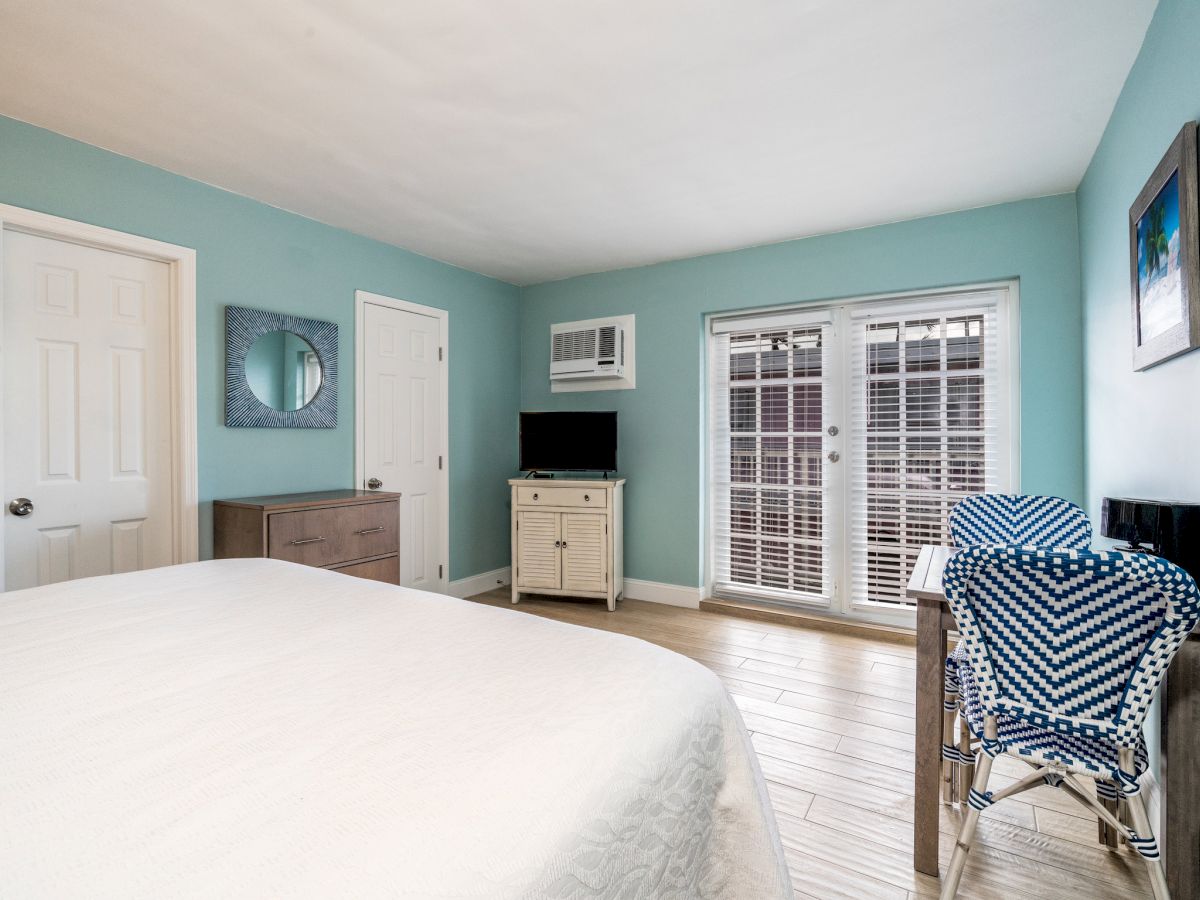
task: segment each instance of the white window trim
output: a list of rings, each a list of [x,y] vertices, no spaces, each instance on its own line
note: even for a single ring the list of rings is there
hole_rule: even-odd
[[[887,316],[920,304],[923,309],[943,298],[959,307],[963,294],[1002,292],[1000,318],[1007,321],[998,338],[1000,381],[1007,384],[1007,414],[1001,416],[1006,453],[1007,483],[1013,492],[1021,489],[1020,448],[1021,444],[1020,317],[1019,279],[1015,279],[976,283],[933,289],[856,296],[842,299],[815,301],[706,314],[704,318],[704,348],[701,381],[702,432],[701,439],[702,518],[703,578],[705,597],[714,597],[716,556],[714,510],[711,502],[712,476],[709,443],[710,373],[712,337],[718,327],[725,331],[780,321],[797,314],[816,315],[828,310],[834,321],[834,329],[843,368],[841,382],[846,385],[849,375],[849,338],[846,326],[855,309],[882,303],[888,304]],[[851,555],[844,551],[841,569],[835,572],[834,602],[829,607],[813,605],[813,613],[823,616],[905,628],[915,628],[915,609],[881,609],[879,604],[863,603],[846,604],[843,598],[850,582]],[[848,425],[851,412],[851,391],[839,390],[837,416]],[[842,546],[849,547],[851,520],[848,507],[838,511]]]

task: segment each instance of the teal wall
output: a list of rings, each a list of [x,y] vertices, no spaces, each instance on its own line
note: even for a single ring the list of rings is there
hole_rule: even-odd
[[[1082,499],[1084,486],[1078,238],[1074,196],[1062,195],[692,259],[553,282],[523,289],[521,312],[521,405],[523,409],[617,409],[620,422],[619,465],[629,480],[626,491],[626,571],[629,577],[689,586],[701,585],[703,315],[711,312],[958,285],[1016,277],[1020,279],[1022,490]],[[636,314],[637,388],[631,391],[551,394],[548,380],[549,325],[554,322],[628,313]]]
[[[1200,418],[1196,404],[1200,381],[1200,352],[1193,352],[1138,374],[1132,368],[1128,210],[1183,123],[1200,118],[1200,66],[1196,61],[1196,48],[1200,43],[1200,5],[1192,0],[1161,0],[1099,146],[1077,192],[1080,229],[1082,290],[1085,323],[1086,449],[1088,512],[1098,518],[1102,496],[1125,495],[1200,501],[1200,469],[1196,448],[1200,446]]]
[[[509,564],[509,540],[506,479],[516,467],[515,424],[518,405],[518,289],[510,285],[303,218],[10,119],[0,118],[0,202],[194,248],[197,252],[199,455],[202,557],[211,554],[211,499],[352,485],[353,477],[354,403],[354,291],[362,289],[448,310],[450,319],[449,374],[450,406],[451,578],[462,577]],[[339,427],[333,430],[231,429],[223,425],[223,307],[229,303],[333,321],[339,325]]]
[[[1200,389],[1200,350],[1139,373],[1132,370],[1132,352],[1128,210],[1184,122],[1200,119],[1200,69],[1195,56],[1200,40],[1200,5],[1192,0],[1161,0],[1107,127],[1076,195],[1080,230],[1081,288],[1084,313],[1087,508],[1094,521],[1099,521],[1102,496],[1131,496],[1200,502],[1200,416],[1197,412],[1197,394]],[[1154,770],[1159,771],[1157,703],[1146,730]]]

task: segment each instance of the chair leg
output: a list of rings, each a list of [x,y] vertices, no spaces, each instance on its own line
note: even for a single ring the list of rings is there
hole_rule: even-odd
[[[980,811],[968,803],[965,807],[965,813],[963,821],[943,884],[940,900],[954,900],[969,851],[974,839]],[[977,759],[972,791],[985,795],[993,759],[980,749]]]
[[[944,803],[951,804],[956,800],[956,781],[959,765],[946,756],[946,750],[954,748],[954,726],[958,695],[957,680],[947,658],[945,666],[943,708],[943,729],[942,742],[943,756],[941,761],[942,771],[942,798]]]
[[[974,780],[976,767],[974,761],[974,756],[971,751],[971,734],[964,710],[960,718],[959,750],[961,758],[973,760],[969,762],[964,762],[959,767],[959,803],[966,803],[970,787]]]
[[[1148,817],[1141,795],[1126,798],[1125,804],[1132,821],[1133,830],[1139,837],[1153,837],[1154,833],[1149,823]],[[1170,896],[1161,859],[1146,859],[1149,872],[1153,896],[1157,900],[1169,900]]]

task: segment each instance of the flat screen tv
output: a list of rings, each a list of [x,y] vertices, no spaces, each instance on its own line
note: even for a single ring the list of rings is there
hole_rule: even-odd
[[[524,471],[546,472],[561,471],[592,471],[615,472],[617,467],[617,413],[613,411],[599,412],[520,412],[519,445],[520,468]]]

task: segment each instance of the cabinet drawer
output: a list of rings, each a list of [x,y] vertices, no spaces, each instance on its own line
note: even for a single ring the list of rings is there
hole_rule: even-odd
[[[546,506],[551,507],[606,508],[608,491],[603,488],[596,489],[553,487],[517,486],[517,502],[519,506],[533,507]]]
[[[396,555],[387,558],[335,567],[330,570],[351,576],[384,582],[399,585],[399,559]]]
[[[270,557],[315,566],[327,566],[397,552],[399,548],[398,530],[399,524],[398,501],[388,501],[361,505],[276,513],[269,515],[268,540]]]

